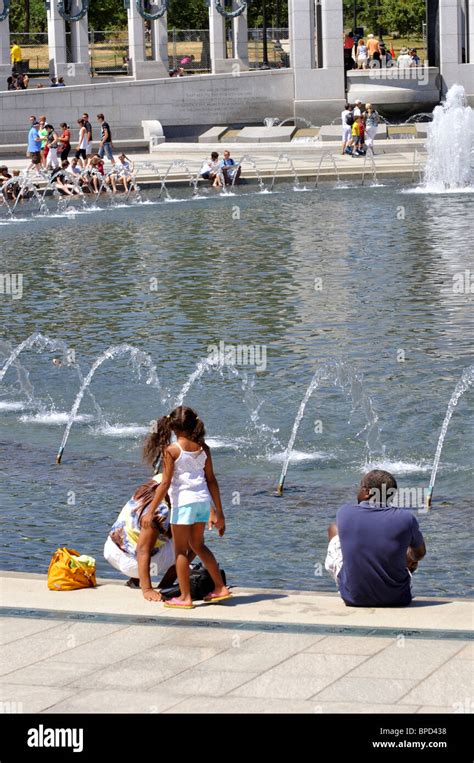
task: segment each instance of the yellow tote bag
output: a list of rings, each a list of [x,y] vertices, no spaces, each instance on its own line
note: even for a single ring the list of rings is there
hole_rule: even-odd
[[[51,560],[48,572],[48,589],[58,591],[58,590],[65,591],[96,586],[95,563],[93,567],[78,560],[79,554],[75,549],[58,548]]]

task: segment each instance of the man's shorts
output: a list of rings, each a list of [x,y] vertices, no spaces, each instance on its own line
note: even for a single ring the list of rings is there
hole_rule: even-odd
[[[210,503],[207,501],[203,502],[190,503],[184,506],[172,508],[171,515],[171,525],[191,525],[202,522],[208,522],[210,515]]]
[[[325,564],[325,569],[331,573],[336,583],[338,582],[338,577],[343,565],[342,549],[341,548],[339,536],[335,535],[329,542]]]

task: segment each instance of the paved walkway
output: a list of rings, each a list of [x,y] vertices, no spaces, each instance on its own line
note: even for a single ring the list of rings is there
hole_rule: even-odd
[[[2,659],[0,671],[0,706],[22,712],[180,712],[331,712],[392,713],[473,712],[473,649],[468,640],[472,625],[473,603],[467,600],[419,599],[409,608],[395,610],[347,609],[335,594],[248,589],[234,589],[234,601],[220,605],[201,605],[189,612],[177,612],[144,600],[140,594],[115,581],[102,581],[98,588],[69,592],[49,592],[44,576],[1,573],[0,580],[2,590],[0,632]]]

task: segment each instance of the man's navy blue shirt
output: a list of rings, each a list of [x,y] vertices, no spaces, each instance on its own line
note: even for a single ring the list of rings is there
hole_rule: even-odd
[[[424,541],[416,519],[409,509],[374,505],[366,501],[357,504],[348,504],[341,507],[337,513],[336,520],[343,558],[343,565],[338,578],[340,594],[346,604],[354,606],[405,606],[411,602],[410,575],[408,571],[406,555],[408,547],[419,547]]]

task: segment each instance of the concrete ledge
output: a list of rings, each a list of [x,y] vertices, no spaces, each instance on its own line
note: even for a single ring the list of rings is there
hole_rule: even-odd
[[[408,633],[419,636],[442,631],[445,637],[454,638],[457,633],[466,639],[466,632],[472,631],[473,601],[429,598],[416,599],[408,608],[347,608],[338,595],[315,592],[238,588],[234,590],[234,599],[219,607],[198,603],[194,610],[183,612],[167,609],[163,605],[145,601],[139,591],[130,589],[118,581],[101,582],[95,589],[84,589],[68,592],[48,591],[46,576],[8,574],[0,573],[1,604],[7,615],[9,609],[21,615],[21,610],[69,615],[91,617],[95,615],[154,618],[157,624],[170,619],[182,618],[194,624],[211,621],[215,624],[232,627],[243,621],[253,627],[292,626],[310,627],[321,626],[339,629],[365,629]]]
[[[321,141],[332,141],[341,140],[342,132],[342,125],[328,125],[320,127],[319,135]],[[377,128],[377,132],[375,136],[376,140],[387,140],[387,125],[383,124],[379,124]]]

